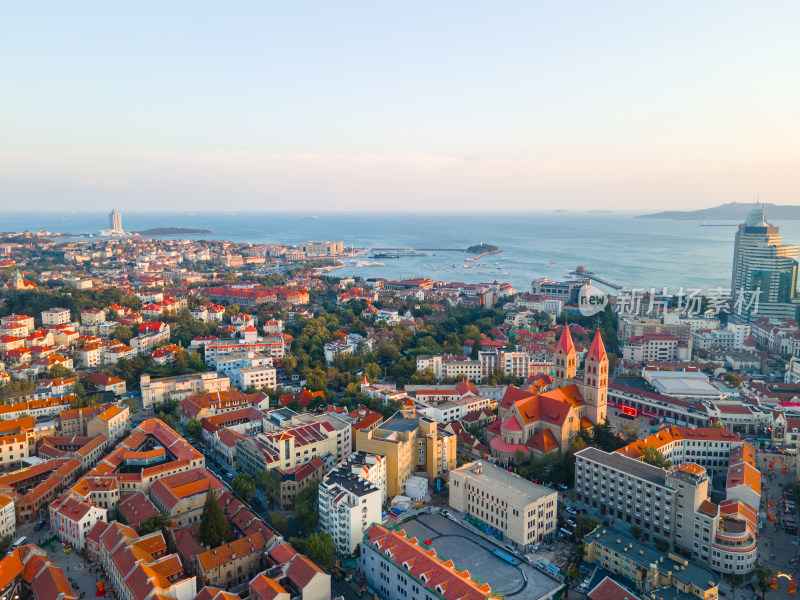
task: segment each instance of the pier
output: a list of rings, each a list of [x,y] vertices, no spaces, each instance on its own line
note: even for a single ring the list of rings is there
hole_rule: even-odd
[[[581,269],[576,269],[568,274],[577,277],[591,280],[604,285],[616,291],[623,289],[623,285],[604,279],[598,276],[592,272]]]

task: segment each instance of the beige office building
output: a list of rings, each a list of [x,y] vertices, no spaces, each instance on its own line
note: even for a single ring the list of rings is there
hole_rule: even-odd
[[[525,548],[547,540],[557,531],[557,493],[549,488],[535,484],[488,461],[475,461],[450,472],[449,491],[449,505],[455,510],[479,519],[494,529],[498,530],[520,547]]]

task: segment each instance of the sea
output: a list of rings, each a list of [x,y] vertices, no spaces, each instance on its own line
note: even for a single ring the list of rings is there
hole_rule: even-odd
[[[122,214],[124,230],[133,231],[159,227],[181,227],[212,230],[212,235],[166,236],[262,243],[297,244],[312,240],[343,240],[346,247],[427,249],[421,255],[392,258],[371,258],[367,255],[344,262],[346,267],[330,272],[337,276],[383,277],[394,279],[422,276],[447,282],[509,282],[519,291],[528,291],[532,280],[543,277],[563,281],[579,264],[603,279],[627,288],[664,290],[674,295],[680,290],[729,288],[736,221],[713,221],[714,226],[703,226],[700,221],[635,218],[637,214],[610,212],[486,213],[318,213],[314,214],[249,212],[126,212]],[[107,212],[7,212],[0,213],[0,231],[47,231],[88,235],[108,226]],[[501,251],[467,264],[463,248],[480,243],[496,245]],[[800,221],[776,221],[786,244],[800,244]],[[355,266],[357,260],[383,262],[383,266]]]

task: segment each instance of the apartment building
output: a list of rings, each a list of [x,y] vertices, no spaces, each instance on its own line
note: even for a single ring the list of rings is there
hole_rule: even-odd
[[[337,468],[325,475],[319,487],[318,507],[321,528],[331,534],[339,555],[350,556],[357,548],[369,526],[382,520],[382,492],[375,485],[346,468]]]
[[[89,419],[86,427],[87,435],[90,436],[101,434],[110,440],[114,441],[123,436],[130,426],[130,411],[128,406],[123,404],[115,404],[110,406],[98,414]]]
[[[46,327],[51,326],[65,325],[71,323],[71,317],[70,310],[65,308],[54,308],[56,307],[41,312],[42,325]]]
[[[301,466],[314,458],[329,454],[338,457],[336,435],[320,423],[311,423],[291,426],[237,441],[236,448],[236,458],[239,469],[253,476],[260,470],[279,468],[287,469]]]
[[[16,529],[16,523],[15,506],[13,497],[4,493],[0,493],[0,538],[11,537],[15,537]]]
[[[238,352],[217,356],[213,358],[207,356],[207,365],[211,368],[229,375],[235,370],[246,367],[259,366],[273,366],[273,359],[269,356],[249,351],[247,352]]]
[[[50,525],[51,532],[55,533],[64,544],[72,544],[74,549],[82,551],[86,545],[86,536],[98,521],[106,521],[107,510],[87,502],[77,499],[66,493],[49,505]]]
[[[194,568],[200,582],[205,586],[219,587],[229,590],[235,590],[244,589],[255,576],[263,570],[265,542],[260,533],[256,532],[252,534],[208,550],[194,557],[195,564]]]
[[[480,361],[463,358],[458,358],[450,356],[421,355],[417,357],[417,371],[424,371],[429,368],[440,382],[444,378],[455,378],[461,375],[466,376],[469,381],[480,382],[482,378],[482,365]]]
[[[276,369],[271,366],[263,365],[253,366],[237,368],[230,372],[230,377],[232,385],[241,389],[246,389],[251,386],[257,389],[261,389],[266,388],[275,389],[277,384]]]
[[[392,497],[403,492],[405,481],[417,472],[427,475],[429,482],[442,475],[456,468],[457,437],[449,432],[438,429],[436,420],[417,414],[414,402],[407,398],[402,410],[380,425],[370,430],[360,429],[356,431],[356,450],[386,457],[387,481],[387,494]]]
[[[29,456],[29,447],[27,434],[24,432],[0,436],[0,470],[5,471],[12,471],[19,467],[21,461]]]
[[[494,402],[490,398],[469,395],[464,397],[431,406],[427,406],[420,408],[420,412],[431,418],[435,419],[439,423],[445,424],[457,421],[461,419],[468,414],[473,412],[491,408]]]
[[[219,372],[206,372],[190,375],[169,377],[152,380],[149,375],[140,375],[140,387],[143,405],[145,409],[157,403],[167,400],[181,400],[194,394],[222,392],[230,389],[230,378],[223,373]]]
[[[212,474],[203,467],[199,467],[160,478],[151,485],[149,491],[150,499],[162,514],[166,514],[179,528],[199,523],[209,486],[218,496],[225,490],[224,485]]]
[[[679,341],[674,335],[665,333],[652,333],[641,336],[632,336],[627,339],[623,347],[623,359],[630,362],[671,361],[689,360],[691,353],[688,345]]]
[[[521,352],[515,352],[504,350],[479,351],[479,360],[481,367],[481,373],[483,378],[488,377],[497,372],[507,376],[513,376],[525,379],[530,375],[530,357],[527,353]]]
[[[755,566],[757,534],[757,511],[739,499],[732,497],[718,504],[711,502],[708,495],[708,471],[692,461],[674,465],[667,471],[629,457],[619,452],[607,453],[595,448],[587,448],[576,454],[575,489],[579,500],[595,509],[603,516],[641,527],[647,537],[662,537],[672,542],[688,557],[699,560],[713,567],[716,571],[738,574],[748,574]]]
[[[93,418],[105,410],[110,405],[97,405],[97,406],[74,409],[69,409],[61,410],[58,422],[58,427],[59,431],[62,436],[86,436],[88,424]]]
[[[453,509],[481,520],[494,529],[500,531],[522,549],[550,539],[557,529],[557,493],[549,488],[535,484],[488,461],[477,461],[462,466],[450,472],[449,493],[449,504]]]
[[[324,455],[324,457],[315,457],[308,462],[298,467],[293,467],[288,469],[276,468],[275,470],[280,477],[280,482],[279,487],[277,504],[281,510],[287,510],[292,507],[294,498],[299,492],[313,484],[320,481],[325,473],[329,464],[328,458],[333,459],[333,455]]]

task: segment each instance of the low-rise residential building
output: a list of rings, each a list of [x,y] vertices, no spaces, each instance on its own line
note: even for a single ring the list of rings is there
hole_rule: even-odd
[[[458,421],[468,414],[486,409],[490,409],[494,403],[490,398],[469,395],[464,397],[434,405],[420,408],[420,412],[434,419],[439,423],[449,423]]]
[[[453,509],[478,519],[494,529],[500,531],[518,546],[526,549],[534,545],[551,539],[557,528],[557,493],[549,488],[535,484],[513,473],[507,471],[487,461],[477,461],[462,466],[450,472],[449,495],[449,504]]]
[[[259,470],[278,468],[288,469],[301,466],[314,458],[329,454],[339,457],[335,430],[324,423],[308,423],[275,430],[238,441],[236,451],[238,468],[254,477]]]
[[[241,389],[246,389],[251,386],[256,389],[261,389],[266,388],[275,389],[277,381],[276,376],[276,369],[271,366],[263,365],[258,366],[242,367],[231,371],[230,376],[232,385]]]
[[[195,556],[195,571],[201,583],[206,586],[223,587],[228,590],[239,591],[246,588],[251,580],[263,569],[264,560],[265,542],[260,533],[252,534],[208,550]]]
[[[155,379],[151,379],[149,375],[141,375],[140,380],[140,387],[143,407],[148,408],[154,404],[169,400],[181,400],[194,394],[222,392],[230,389],[230,379],[222,372],[205,372],[192,375],[178,376]]]
[[[116,397],[126,394],[126,384],[124,380],[119,378],[99,373],[91,373],[86,379],[93,387],[99,391],[106,392],[104,391],[112,392]]]
[[[70,310],[65,308],[54,308],[56,307],[41,312],[42,322],[43,326],[50,326],[65,325],[71,323],[71,317]]]
[[[300,466],[287,469],[278,468],[274,470],[280,475],[280,480],[278,494],[278,503],[280,510],[287,510],[292,509],[294,498],[299,492],[313,484],[322,480],[328,464],[325,458],[329,457],[333,459],[332,455],[323,455],[323,457],[315,457],[308,462]]]
[[[98,521],[106,521],[107,510],[88,502],[78,500],[66,493],[49,506],[50,525],[51,531],[55,533],[63,543],[72,545],[77,550],[84,550],[86,543],[86,536]]]
[[[128,406],[123,404],[115,404],[110,406],[98,414],[89,419],[86,429],[87,435],[90,436],[101,434],[110,440],[115,441],[124,435],[130,427],[130,411]]]
[[[180,527],[199,523],[209,486],[218,495],[224,491],[224,485],[212,474],[204,468],[199,467],[160,478],[151,485],[149,490],[150,498],[158,509]]]
[[[481,374],[484,379],[496,373],[500,373],[506,376],[513,376],[525,379],[530,375],[530,356],[524,352],[514,352],[506,350],[479,351],[479,361],[481,365]]]
[[[0,493],[0,538],[4,538],[8,536],[15,537],[16,529],[16,525],[15,506],[13,497],[4,493]]]

